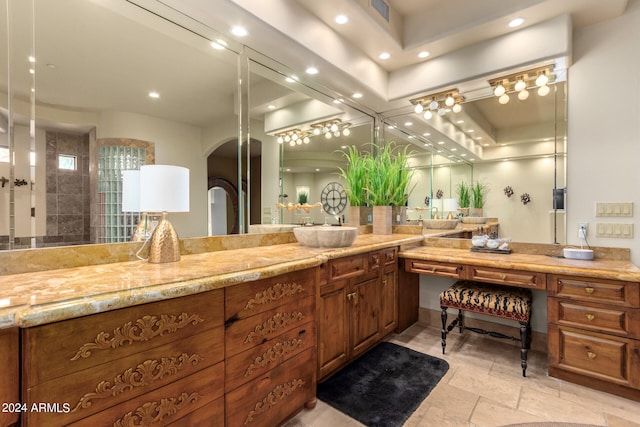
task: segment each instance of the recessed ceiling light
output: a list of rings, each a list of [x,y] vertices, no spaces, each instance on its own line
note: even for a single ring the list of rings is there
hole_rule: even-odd
[[[391,54],[387,52],[382,52],[384,53],[380,53],[378,57],[380,58],[378,59],[384,60],[389,59],[391,56]]]
[[[152,98],[156,99],[160,97],[159,93],[158,93],[154,91],[150,92],[149,92],[148,96]]]
[[[348,147],[346,145],[342,145],[341,148],[341,149],[345,149]]]
[[[440,145],[443,145],[444,143],[444,141],[438,141],[439,146]]]
[[[392,125],[390,125],[389,124],[388,129],[393,129],[396,127]]]
[[[461,124],[464,123],[464,120],[459,120],[455,123]]]
[[[289,172],[292,170],[289,168],[284,169],[288,172]]]
[[[289,77],[284,78],[286,79],[284,80],[289,83],[293,83],[297,81],[298,79],[298,77],[294,75],[293,75]]]
[[[466,132],[471,133],[475,132],[475,130],[474,129],[470,129]]]
[[[413,124],[412,122],[408,121],[403,124],[406,126],[412,126]]]
[[[474,138],[477,140],[481,140],[484,138],[481,136]]]
[[[486,143],[482,145],[485,147],[488,147],[489,145],[490,144]]]
[[[29,55],[28,60],[30,63],[35,63],[36,60],[34,56],[30,56]]]
[[[358,99],[358,98],[362,98],[363,96],[363,94],[359,92],[354,92],[356,93],[353,93],[352,97]]]
[[[308,74],[313,75],[318,74],[319,71],[318,70],[316,67],[309,67],[304,71]]]
[[[318,172],[321,170],[318,168],[316,168],[315,171]]]
[[[508,144],[505,143],[503,143],[499,145],[503,146],[506,146]]]
[[[519,26],[523,24],[525,20],[522,18],[515,18],[508,23],[508,25],[510,28],[514,28]]]
[[[248,32],[246,28],[241,26],[233,26],[231,30],[232,34],[239,37],[243,37],[248,35]]]
[[[466,157],[467,154],[466,153],[462,153],[461,156],[462,157]]]
[[[422,59],[427,57],[430,56],[430,52],[426,51],[421,51],[417,56]]]
[[[429,136],[432,135],[428,132],[426,132],[421,135],[425,136]]]
[[[457,151],[457,148],[452,148],[451,151]]]
[[[409,135],[408,138],[409,139],[414,139],[414,136],[413,135]]]
[[[339,99],[334,99],[333,102],[335,104],[339,104],[345,102],[342,99],[338,98]]]
[[[211,42],[211,47],[217,50],[223,50],[224,48],[224,46],[223,45],[219,43],[214,41],[215,42]]]
[[[347,16],[342,14],[335,16],[335,21],[336,23],[341,25],[346,24],[349,20]]]
[[[270,110],[272,110],[276,109],[276,106],[271,104],[266,107]]]

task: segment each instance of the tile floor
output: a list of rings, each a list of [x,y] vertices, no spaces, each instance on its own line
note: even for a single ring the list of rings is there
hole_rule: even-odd
[[[389,341],[447,360],[451,366],[446,375],[406,422],[404,427],[425,426],[502,426],[515,423],[554,422],[566,422],[616,427],[640,426],[640,403],[549,377],[546,372],[546,353],[529,351],[527,378],[521,376],[519,348],[511,344],[467,331],[462,336],[455,332],[451,333],[447,340],[447,355],[441,355],[440,329],[416,324],[400,334],[390,336]],[[304,410],[282,427],[363,427],[360,423],[320,401],[313,410]]]

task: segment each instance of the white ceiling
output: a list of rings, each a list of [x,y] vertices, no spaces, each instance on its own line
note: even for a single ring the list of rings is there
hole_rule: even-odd
[[[151,115],[199,126],[236,117],[236,56],[228,52],[211,49],[208,39],[223,38],[235,47],[244,44],[275,60],[274,64],[298,74],[301,82],[319,86],[327,93],[358,85],[359,71],[383,80],[402,69],[513,31],[505,25],[514,17],[525,17],[524,28],[561,15],[570,14],[574,28],[619,16],[626,9],[626,0],[388,0],[393,25],[386,24],[365,0],[165,0],[161,3],[150,0],[133,0],[146,7],[166,11],[170,6],[197,18],[193,21],[174,11],[169,14],[172,19],[197,31],[176,31],[177,27],[122,0],[34,0],[36,32],[30,24],[30,2],[10,2],[14,35],[12,78],[14,96],[28,100],[33,82],[24,57],[36,47],[36,98],[40,106],[77,111],[125,111]],[[267,112],[266,105],[273,102],[281,109],[312,95],[313,91],[300,95],[280,81],[275,84],[260,74],[252,74],[252,117],[258,117]],[[410,111],[408,99],[390,101],[377,94],[368,94],[365,86],[363,99],[357,102],[366,110],[381,113],[400,106]],[[487,119],[505,118],[504,110],[495,111],[496,102],[483,106]],[[228,32],[233,24],[247,25],[249,36],[236,38]],[[307,65],[321,65],[320,75],[312,77],[303,73]],[[345,25],[335,24],[334,19],[337,13],[347,14],[350,21]],[[5,83],[7,66],[0,68],[0,86]],[[161,96],[158,100],[148,99],[147,92],[157,90]],[[391,53],[391,59],[381,61],[377,56],[383,51]],[[423,49],[432,53],[425,60],[415,56]],[[6,8],[0,8],[0,26],[6,22]],[[401,110],[394,118],[405,123]],[[500,124],[496,121],[490,125],[498,129]],[[322,55],[331,46],[331,55]],[[32,47],[30,34],[36,37]]]

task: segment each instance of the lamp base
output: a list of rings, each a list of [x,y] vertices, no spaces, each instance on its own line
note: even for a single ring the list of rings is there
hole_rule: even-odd
[[[172,225],[166,218],[166,212],[163,212],[161,221],[159,223],[156,227],[151,237],[148,261],[152,263],[162,263],[175,262],[180,260],[180,246],[178,236]]]
[[[143,212],[138,223],[136,228],[132,236],[132,242],[138,242],[145,241],[151,232],[152,230],[151,224],[151,220],[149,216],[146,212]]]

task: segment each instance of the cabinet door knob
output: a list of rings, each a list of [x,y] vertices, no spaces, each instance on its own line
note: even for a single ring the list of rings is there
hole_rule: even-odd
[[[587,314],[586,317],[589,321],[593,321],[595,319],[595,315],[591,314]]]
[[[500,274],[500,276],[499,276],[501,280],[505,280],[506,278],[506,274]]]
[[[594,292],[594,288],[592,287],[587,287],[586,289],[585,287],[585,292],[590,295]]]
[[[596,358],[596,354],[590,351],[588,351],[587,354],[588,358],[592,360]]]
[[[437,269],[436,267],[432,267],[432,272],[435,273]]]

